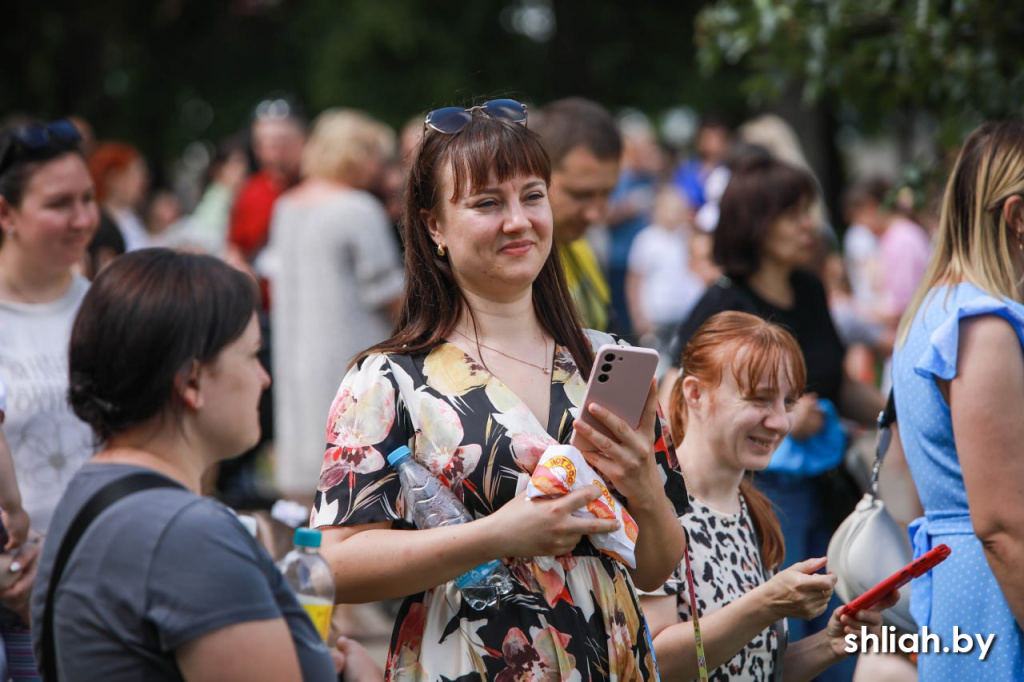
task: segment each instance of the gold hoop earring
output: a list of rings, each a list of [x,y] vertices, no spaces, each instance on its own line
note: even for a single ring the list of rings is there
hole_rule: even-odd
[[[437,256],[442,258],[447,254],[446,248],[443,244],[439,243],[436,248],[436,252]]]

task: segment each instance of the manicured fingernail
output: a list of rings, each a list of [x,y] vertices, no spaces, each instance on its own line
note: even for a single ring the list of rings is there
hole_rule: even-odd
[[[10,564],[9,568],[9,572],[16,572],[20,571],[22,567],[20,563],[21,562],[15,561]]]
[[[595,414],[598,414],[602,412],[602,409],[599,404],[593,403],[589,406],[591,412]]]

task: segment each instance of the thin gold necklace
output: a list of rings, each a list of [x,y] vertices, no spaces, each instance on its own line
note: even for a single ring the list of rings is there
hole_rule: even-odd
[[[539,369],[544,375],[549,375],[550,371],[546,364],[542,366],[515,357],[483,343],[477,339],[472,338],[455,328],[455,332],[467,340],[476,344],[480,347],[484,348],[517,362]],[[547,357],[546,340],[544,344],[545,357]]]

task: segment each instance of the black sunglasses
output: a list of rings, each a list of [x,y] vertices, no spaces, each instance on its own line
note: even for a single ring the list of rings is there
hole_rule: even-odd
[[[20,151],[38,152],[55,145],[70,147],[81,141],[81,135],[77,128],[67,119],[62,119],[43,125],[25,125],[14,128],[6,132],[3,136],[7,140],[0,151],[0,172],[6,169],[9,161],[14,158],[16,153]]]
[[[447,107],[430,111],[425,118],[424,127],[449,135],[459,133],[472,119],[475,111],[480,111],[489,117],[514,123],[526,124],[528,116],[527,106],[515,100],[509,99],[498,99],[488,101],[480,105],[466,108],[458,107]]]

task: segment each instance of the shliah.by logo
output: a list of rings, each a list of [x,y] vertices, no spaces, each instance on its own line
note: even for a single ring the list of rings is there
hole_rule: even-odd
[[[897,634],[897,628],[890,626],[882,626],[880,635],[869,633],[867,627],[862,626],[860,635],[846,634],[844,650],[848,653],[916,653],[920,654],[935,653],[945,653],[964,654],[969,653],[974,649],[976,637],[979,654],[979,660],[984,661],[995,639],[995,633],[984,637],[980,634],[973,635],[960,632],[959,627],[953,626],[953,647],[943,646],[941,637],[937,634],[929,632],[927,626],[923,627],[920,633],[911,633]]]

